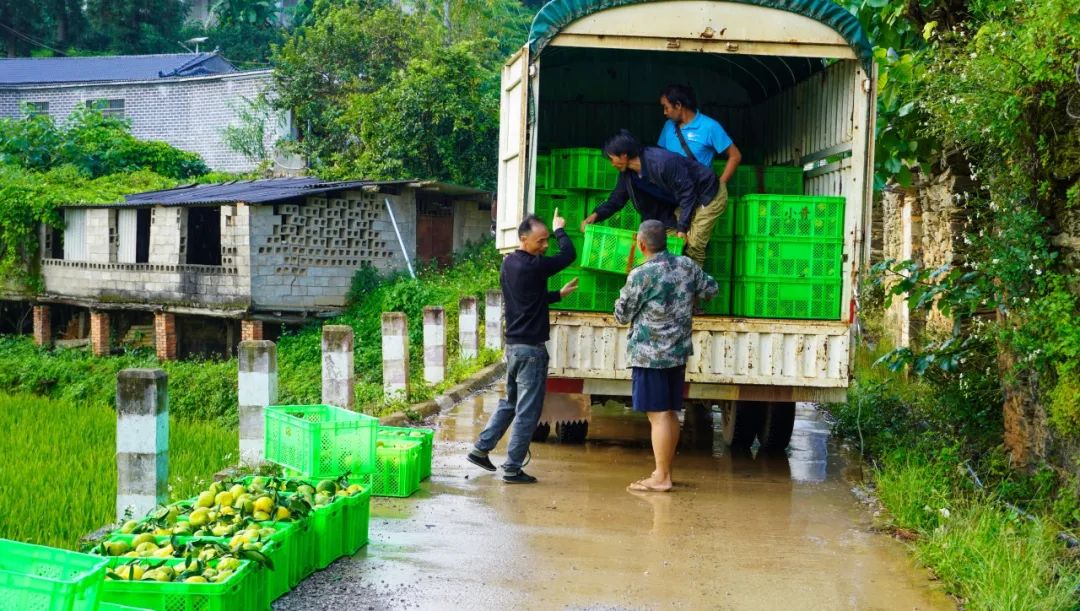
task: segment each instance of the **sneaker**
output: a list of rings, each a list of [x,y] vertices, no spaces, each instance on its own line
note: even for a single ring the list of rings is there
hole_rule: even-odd
[[[494,465],[486,455],[477,455],[470,452],[467,456],[467,460],[473,464],[489,471],[493,472],[497,470],[496,466]]]
[[[513,484],[528,484],[535,483],[538,481],[536,477],[530,476],[523,471],[519,471],[512,474],[506,474],[503,478],[505,482]]]

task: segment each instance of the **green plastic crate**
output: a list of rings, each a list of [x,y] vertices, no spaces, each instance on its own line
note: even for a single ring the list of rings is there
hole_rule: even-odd
[[[801,279],[780,279],[748,277],[736,278],[734,285],[733,314],[737,316],[796,319],[839,320],[841,311],[841,280]]]
[[[585,268],[627,275],[630,270],[645,262],[645,257],[636,246],[636,232],[593,224],[586,226],[583,252],[580,258],[580,267]],[[669,236],[667,242],[668,251],[681,254],[685,242],[676,236]]]
[[[566,221],[566,230],[580,232],[581,223],[587,214],[586,210],[587,204],[586,196],[583,192],[563,189],[538,189],[535,198],[535,214],[546,224],[550,227],[555,209],[558,209],[559,213]]]
[[[717,279],[718,289],[717,295],[711,300],[700,302],[700,306],[706,315],[731,315],[731,290],[732,284],[730,280],[722,279]]]
[[[545,154],[538,154],[536,161],[536,170],[535,183],[537,188],[547,188],[551,186],[550,165],[550,157]]]
[[[181,582],[133,581],[106,579],[101,582],[101,595],[104,602],[144,608],[156,611],[265,611],[265,588],[251,562],[241,561],[239,567],[230,578],[221,583],[194,584]],[[110,569],[137,560],[131,558],[108,558]],[[183,559],[167,560],[163,563],[172,566],[187,562]],[[217,561],[211,561],[209,565],[214,566]],[[156,566],[159,562],[153,562],[151,566]]]
[[[370,510],[371,486],[367,484],[361,493],[342,498],[346,507],[343,516],[345,546],[344,551],[346,555],[353,555],[360,549],[368,544],[369,540]]]
[[[612,190],[616,184],[618,173],[599,149],[583,148],[569,148],[551,150],[552,185],[556,188],[573,189]]]
[[[348,472],[365,473],[374,469],[374,446],[378,420],[370,416],[329,405],[300,405],[294,406],[267,406],[264,411],[265,432],[265,455],[267,460],[294,470],[308,478],[336,478]]]
[[[397,440],[417,441],[421,443],[420,472],[420,480],[430,479],[433,454],[434,429],[410,427],[394,427],[380,426],[378,433],[379,438],[392,441]]]
[[[843,244],[840,239],[830,240],[799,239],[795,238],[777,239],[764,239],[746,238],[739,242],[735,270],[736,277],[766,277],[774,279],[797,278],[840,279],[841,273]]]
[[[591,270],[585,270],[572,266],[549,279],[548,290],[559,290],[568,282],[575,277],[579,279],[578,290],[550,306],[553,310],[602,312],[611,313],[621,290],[625,283],[625,277]]]
[[[582,233],[573,229],[564,229],[570,239],[572,244],[574,245],[576,258],[580,258],[584,243],[584,237]],[[559,242],[553,234],[549,239],[548,248],[544,255],[551,257],[559,253]]]
[[[759,172],[758,166],[750,165],[739,165],[727,186],[729,198],[742,196],[754,193],[761,193],[764,189],[764,174]],[[717,176],[722,175],[726,159],[718,159],[713,162],[712,167]]]
[[[632,204],[628,204],[611,217],[602,221],[603,225],[610,227],[635,231],[639,228],[642,221],[640,216]]]
[[[740,198],[736,211],[736,234],[741,238],[822,238],[828,240],[843,239],[845,203],[844,197],[826,196],[808,196],[757,194]]]
[[[311,547],[312,563],[315,569],[324,569],[338,559],[350,553],[346,540],[345,531],[346,504],[343,498],[336,498],[331,503],[315,509],[310,515],[311,525],[314,545]]]
[[[97,611],[153,611],[149,609],[133,607],[111,603],[100,603]]]
[[[804,195],[803,172],[802,167],[782,166],[769,166],[764,169],[764,193],[792,195]]]
[[[704,271],[718,281],[730,280],[733,268],[733,255],[735,251],[732,238],[712,237],[707,245]]]
[[[395,442],[385,442],[376,449],[377,470],[372,474],[372,495],[387,497],[408,497],[418,490],[420,485],[419,466],[421,451],[421,443],[413,442],[393,441]]]
[[[8,540],[0,539],[0,609],[6,610],[77,611],[95,611],[98,607],[102,581],[108,560],[97,556]]]

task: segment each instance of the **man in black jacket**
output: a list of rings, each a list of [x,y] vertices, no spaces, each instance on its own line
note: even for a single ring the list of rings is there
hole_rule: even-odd
[[[508,448],[508,456],[503,465],[505,481],[509,483],[535,483],[538,479],[525,473],[522,468],[542,410],[548,370],[548,356],[545,344],[549,338],[549,305],[572,293],[577,288],[578,280],[574,279],[557,291],[548,291],[548,279],[569,266],[576,257],[575,249],[564,229],[565,222],[556,209],[552,223],[560,251],[553,257],[544,256],[550,237],[547,227],[535,214],[527,216],[519,227],[520,248],[505,257],[501,267],[500,282],[504,298],[506,317],[506,349],[507,369],[506,398],[502,400],[467,458],[472,463],[490,471],[497,471],[488,456],[513,422],[514,426]]]
[[[612,164],[620,173],[616,186],[606,201],[595,209],[582,223],[582,232],[587,224],[603,221],[615,214],[631,201],[643,220],[658,220],[670,231],[688,242],[687,255],[703,267],[707,243],[716,220],[724,210],[726,191],[721,192],[719,180],[712,169],[685,157],[657,147],[643,147],[636,137],[626,130],[622,130],[604,143],[604,152]]]

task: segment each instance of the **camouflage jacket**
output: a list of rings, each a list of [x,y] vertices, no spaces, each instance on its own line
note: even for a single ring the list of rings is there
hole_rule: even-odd
[[[628,366],[660,369],[683,366],[692,352],[691,333],[694,297],[704,300],[712,299],[718,292],[718,283],[689,258],[661,252],[639,267],[631,271],[615,305],[614,317],[621,324],[630,324],[628,347]]]

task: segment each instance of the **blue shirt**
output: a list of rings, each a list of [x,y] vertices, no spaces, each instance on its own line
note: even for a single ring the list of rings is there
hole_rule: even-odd
[[[715,155],[724,151],[731,146],[733,142],[726,132],[718,122],[698,111],[694,118],[686,125],[680,128],[697,161],[703,165],[710,166]],[[687,156],[675,131],[675,123],[670,119],[665,122],[660,135],[658,143],[660,147],[685,157]]]

